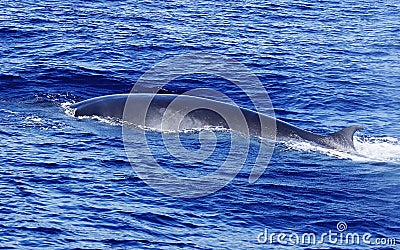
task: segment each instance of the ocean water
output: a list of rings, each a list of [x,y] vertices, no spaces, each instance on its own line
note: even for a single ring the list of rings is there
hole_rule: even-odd
[[[392,240],[400,241],[400,127],[400,4],[395,0],[377,1],[300,1],[288,0],[263,2],[251,0],[247,1],[33,1],[0,1],[0,148],[0,248],[5,249],[314,249],[398,249]],[[146,184],[135,171],[125,152],[121,124],[113,120],[91,117],[80,119],[71,116],[69,104],[97,96],[129,92],[141,76],[155,65],[175,56],[200,52],[224,56],[243,64],[257,76],[269,95],[277,117],[303,129],[326,135],[353,124],[362,124],[366,128],[355,135],[356,154],[348,154],[300,141],[279,142],[263,175],[254,183],[248,183],[253,160],[248,160],[233,180],[220,190],[199,198],[179,198],[166,195]],[[172,81],[161,91],[169,93],[179,93],[200,88],[208,88],[225,95],[242,107],[253,109],[252,101],[263,97],[254,89],[244,93],[225,80],[208,75],[186,75]],[[182,176],[195,176],[214,171],[221,163],[231,142],[246,146],[240,135],[229,136],[226,131],[203,130],[204,140],[218,138],[213,160],[187,166],[174,157],[156,152],[158,162],[166,169]],[[179,135],[182,145],[195,151],[201,146],[198,139],[202,131],[185,131]],[[138,144],[134,164],[151,168],[143,149],[146,145]],[[150,147],[157,145],[162,138],[175,135],[149,130],[147,136]],[[360,234],[361,242],[346,242],[347,233]],[[249,148],[262,150],[262,142],[253,139]],[[302,239],[316,235],[316,243]],[[233,151],[238,161],[242,158],[241,152]],[[138,136],[144,131],[138,128],[133,134]]]

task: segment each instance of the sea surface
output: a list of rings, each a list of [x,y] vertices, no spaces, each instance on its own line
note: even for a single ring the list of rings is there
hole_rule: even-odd
[[[393,0],[342,0],[202,1],[104,1],[41,1],[2,1],[0,8],[0,249],[380,249],[398,249],[400,236],[400,2]],[[131,163],[151,167],[142,150],[145,145],[137,144],[137,155],[128,159],[125,153],[121,122],[96,117],[76,118],[71,115],[70,104],[98,96],[129,92],[142,75],[163,61],[190,53],[206,53],[230,58],[250,69],[258,78],[270,97],[276,117],[306,130],[326,135],[356,123],[366,128],[355,135],[356,154],[348,154],[302,141],[278,141],[270,161],[261,177],[254,183],[248,183],[254,159],[254,151],[231,183],[210,194],[195,198],[181,198],[168,195],[153,188],[140,178]],[[224,79],[207,74],[189,74],[174,80],[160,91],[167,93],[178,93],[201,88],[210,89],[227,96],[239,106],[254,109],[252,101],[263,97],[251,88],[245,93]],[[240,135],[229,136],[227,131],[204,129],[206,138],[218,138],[213,159],[188,166],[169,154],[157,155],[158,162],[162,167],[182,176],[192,176],[213,171],[219,167],[231,143],[247,145]],[[181,145],[194,152],[200,148],[199,131],[185,131],[180,134]],[[136,128],[138,136],[147,129],[148,147],[157,147],[162,138],[175,134],[146,128]],[[360,235],[361,243],[344,241],[348,233]],[[262,142],[253,138],[249,148],[261,149]],[[316,235],[317,242],[300,240]],[[238,160],[243,156],[232,149]]]

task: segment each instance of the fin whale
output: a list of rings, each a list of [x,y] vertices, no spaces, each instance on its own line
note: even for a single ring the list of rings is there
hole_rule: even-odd
[[[265,134],[261,134],[261,124],[264,126],[269,126],[271,131],[276,131],[276,134],[267,134],[266,137],[274,138],[295,138],[313,142],[323,146],[341,151],[350,152],[355,152],[353,137],[354,133],[364,127],[357,125],[349,126],[335,133],[328,135],[320,135],[299,128],[284,121],[243,108],[239,108],[246,121],[246,128],[242,126],[234,127],[228,125],[225,119],[213,110],[224,110],[225,114],[234,114],[237,107],[233,105],[213,100],[200,97],[170,94],[142,94],[120,94],[97,97],[73,104],[69,107],[75,109],[74,115],[77,117],[82,116],[93,116],[112,117],[122,119],[137,125],[142,125],[152,127],[159,125],[164,121],[162,118],[167,107],[170,108],[174,100],[180,100],[174,106],[178,109],[194,110],[187,114],[187,119],[179,124],[179,129],[183,129],[200,128],[206,126],[217,126],[231,129],[251,135],[265,137]],[[147,107],[146,120],[136,118],[142,115]],[[129,113],[124,111],[129,105]],[[147,102],[151,105],[146,106],[142,104]],[[172,124],[176,129],[176,124],[173,120]]]

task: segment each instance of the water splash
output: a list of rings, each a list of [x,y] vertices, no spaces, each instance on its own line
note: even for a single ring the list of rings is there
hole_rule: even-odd
[[[354,136],[354,143],[357,153],[351,153],[343,152],[333,149],[326,148],[311,142],[303,141],[291,140],[283,142],[285,146],[291,149],[302,151],[318,152],[333,157],[341,159],[348,159],[359,162],[375,162],[400,163],[400,142],[397,138],[389,137],[360,137]]]
[[[69,106],[73,104],[73,102],[63,102],[65,103],[61,103],[61,106],[64,110],[65,114],[69,115],[70,116],[74,116],[75,112],[75,109],[74,109]]]
[[[375,137],[365,138],[355,137],[354,143],[357,151],[361,155],[367,160],[374,161],[385,162],[400,163],[400,142],[397,138],[389,137]]]

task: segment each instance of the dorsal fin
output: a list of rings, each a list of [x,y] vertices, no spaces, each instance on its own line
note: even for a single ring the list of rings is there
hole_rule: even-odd
[[[333,148],[344,151],[349,151],[354,152],[355,150],[353,139],[353,136],[355,132],[365,127],[358,125],[354,125],[345,128],[341,130],[326,137],[325,137],[324,141],[326,145],[332,148]]]

